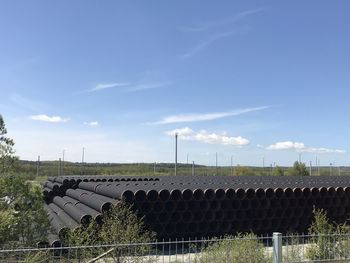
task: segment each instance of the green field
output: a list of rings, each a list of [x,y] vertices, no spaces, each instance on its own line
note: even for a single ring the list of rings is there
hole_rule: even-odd
[[[174,163],[159,163],[154,167],[154,163],[134,163],[130,164],[120,163],[83,163],[85,164],[70,162],[61,163],[61,171],[62,175],[174,175]],[[273,168],[269,167],[239,166],[230,167],[226,166],[221,166],[217,167],[213,166],[195,165],[195,175],[257,175],[261,176],[266,175],[277,175],[277,169],[279,169],[287,175],[291,167],[285,167]],[[39,167],[39,172],[37,168],[37,162],[33,161],[26,161],[22,160],[17,163],[15,170],[19,173],[27,175],[33,180],[40,181],[44,180],[48,176],[58,176],[60,169],[60,165],[58,161],[41,161]],[[192,164],[178,164],[177,173],[179,175],[192,175]],[[332,167],[332,175],[350,175],[350,167]],[[318,169],[314,166],[312,169],[312,175],[330,175],[331,172],[329,167],[321,167]]]

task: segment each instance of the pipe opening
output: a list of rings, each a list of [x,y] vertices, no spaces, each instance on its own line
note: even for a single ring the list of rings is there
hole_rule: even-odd
[[[193,193],[193,196],[196,201],[200,201],[204,199],[204,194],[203,190],[199,189],[195,189]]]
[[[151,190],[149,191],[148,191],[146,197],[148,201],[153,202],[157,201],[158,197],[158,192],[155,190]]]
[[[163,202],[167,202],[170,198],[170,192],[168,190],[164,189],[159,192],[159,197]]]
[[[254,189],[250,188],[249,188],[247,189],[246,190],[246,197],[251,200],[252,199],[255,197],[255,193]]]
[[[225,194],[226,192],[226,198],[230,200],[233,200],[234,199],[236,194],[235,193],[234,189],[233,189],[229,188],[231,189],[226,189]]]
[[[216,189],[215,192],[215,198],[219,200],[223,200],[225,197],[225,192],[224,190],[220,188],[221,189]]]
[[[171,199],[175,201],[177,201],[181,199],[182,195],[180,190],[176,189],[175,189],[171,191]]]
[[[205,199],[209,201],[213,200],[215,197],[215,193],[213,189],[207,189],[204,191],[205,197]]]
[[[141,190],[137,190],[139,191],[136,191],[134,195],[134,199],[138,202],[144,202],[146,199],[146,195],[145,191]]]
[[[183,200],[188,201],[192,200],[193,198],[193,193],[190,189],[186,189],[182,191],[182,196]]]

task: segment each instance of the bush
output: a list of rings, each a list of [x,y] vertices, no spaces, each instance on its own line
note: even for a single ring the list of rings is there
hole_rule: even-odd
[[[254,234],[247,234],[243,235],[239,235],[236,237],[225,237],[225,240],[215,242],[207,247],[201,254],[198,261],[201,263],[210,263],[214,262],[227,263],[254,263],[258,262],[260,263],[271,262],[271,258],[266,255],[264,246],[257,238]]]
[[[150,242],[155,238],[155,234],[153,232],[146,230],[142,219],[138,218],[132,210],[129,204],[119,203],[112,208],[109,212],[105,214],[101,225],[100,225],[93,221],[85,228],[79,228],[75,231],[71,231],[67,236],[65,242],[73,246],[84,245],[109,244],[138,243],[143,243]]]
[[[306,251],[306,255],[309,259],[313,260],[332,259],[335,253],[334,250],[334,245],[335,241],[332,235],[335,231],[335,227],[330,223],[327,217],[327,213],[322,209],[313,209],[314,220],[309,228],[309,233],[311,236],[311,244],[307,247]]]
[[[41,190],[39,186],[35,186],[27,182],[22,176],[8,174],[0,176],[0,245],[23,246],[36,246],[38,243],[46,240],[49,228],[49,224],[46,212],[44,211]]]
[[[86,228],[82,227],[68,233],[64,241],[65,244],[71,246],[94,246],[100,244],[118,244],[147,243],[153,241],[155,237],[155,233],[145,229],[142,219],[138,218],[129,205],[124,203],[119,203],[112,208],[109,212],[105,214],[101,225],[99,225],[93,221]],[[110,248],[96,248],[89,250],[83,250],[80,252],[82,258],[91,258],[103,253]],[[140,255],[149,248],[139,246],[132,249],[134,256]],[[113,251],[113,255],[124,254],[122,247]]]

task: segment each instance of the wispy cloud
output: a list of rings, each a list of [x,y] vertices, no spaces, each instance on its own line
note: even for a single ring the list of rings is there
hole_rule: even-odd
[[[252,112],[264,110],[269,108],[272,106],[260,106],[262,107],[246,108],[223,112],[205,113],[195,113],[183,114],[167,116],[160,120],[152,123],[147,123],[149,124],[153,124],[157,125],[162,124],[183,123],[191,122],[206,121],[214,120],[223,118],[227,117],[236,116]]]
[[[238,32],[231,32],[233,31],[229,32],[215,34],[211,36],[206,40],[202,42],[189,51],[182,55],[182,58],[186,59],[191,57],[198,53],[198,52],[202,51],[211,45],[215,42],[225,38],[227,38],[237,33]]]
[[[83,91],[82,93],[87,93],[96,92],[104,90],[113,88],[117,88],[121,90],[119,91],[126,92],[134,92],[146,90],[151,89],[159,88],[170,85],[172,83],[170,82],[160,82],[142,83],[116,82],[114,83],[103,83],[97,84],[94,88]]]
[[[248,10],[247,10],[226,18],[213,21],[200,22],[193,26],[180,27],[179,30],[183,31],[184,32],[201,32],[217,28],[217,27],[221,27],[234,24],[235,23],[249,16],[262,12],[265,9],[261,8],[256,9]]]
[[[128,92],[140,91],[145,90],[154,89],[164,87],[172,84],[170,83],[172,82],[161,82],[157,83],[149,83],[139,84],[131,86],[131,85],[125,90]]]
[[[298,152],[318,153],[346,153],[346,151],[345,150],[333,149],[326,148],[320,147],[321,148],[313,147],[306,147],[304,143],[300,142],[286,141],[282,141],[284,142],[278,142],[267,147],[265,148],[268,150],[290,150]]]
[[[84,122],[84,124],[92,127],[95,127],[99,125],[98,121],[91,121],[89,122]]]
[[[193,131],[192,129],[188,127],[184,127],[184,128],[177,129],[165,132],[165,134],[169,136],[173,136],[178,133],[178,138],[182,140],[195,141],[210,144],[226,145],[233,146],[237,146],[239,147],[244,146],[249,144],[249,140],[240,136],[235,137],[229,136],[228,136],[226,132],[224,132],[220,134],[214,133],[210,133],[205,130],[201,130],[198,132]]]
[[[120,82],[117,82],[113,83],[100,83],[98,84],[93,88],[85,91],[88,92],[94,92],[103,90],[112,88],[121,87],[129,86],[131,84],[129,83]]]
[[[54,123],[62,123],[67,122],[71,119],[69,118],[65,118],[58,116],[49,116],[45,114],[40,114],[38,115],[33,115],[28,117],[31,119],[37,121],[47,122]]]

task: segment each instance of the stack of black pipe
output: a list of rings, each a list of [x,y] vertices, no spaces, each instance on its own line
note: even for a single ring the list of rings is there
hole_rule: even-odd
[[[120,176],[63,176],[51,177],[44,185],[43,192],[47,211],[58,239],[65,231],[86,226],[92,219],[101,222],[102,214],[120,201],[129,203],[140,217],[144,217],[146,225],[157,233],[159,238],[179,238],[217,236],[228,234],[251,231],[257,234],[270,234],[274,231],[287,232],[305,232],[312,221],[312,212],[314,208],[322,208],[326,210],[331,220],[340,223],[346,220],[350,211],[350,177],[337,176],[291,177],[251,176],[162,176],[158,177]]]

